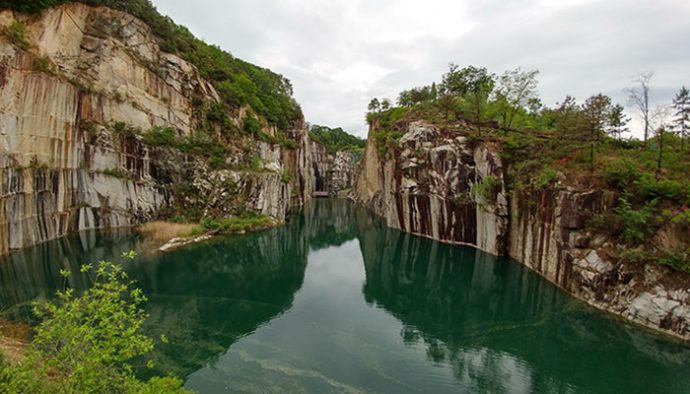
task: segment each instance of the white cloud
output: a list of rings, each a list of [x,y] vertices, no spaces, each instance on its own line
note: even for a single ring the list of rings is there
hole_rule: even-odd
[[[516,67],[540,70],[540,89],[544,102],[552,106],[568,93],[582,101],[591,94],[602,92],[625,104],[623,88],[631,84],[631,76],[646,70],[655,70],[652,86],[655,104],[670,101],[672,93],[684,83],[690,86],[690,53],[687,49],[687,39],[690,35],[690,3],[682,0],[659,0],[652,2],[629,0],[425,0],[282,0],[197,0],[193,2],[178,0],[153,0],[160,11],[190,28],[194,33],[244,59],[272,69],[291,79],[308,121],[331,126],[341,126],[362,136],[366,134],[364,115],[368,101],[373,97],[386,96],[393,99],[400,90],[439,80],[448,63],[483,65],[497,73]]]

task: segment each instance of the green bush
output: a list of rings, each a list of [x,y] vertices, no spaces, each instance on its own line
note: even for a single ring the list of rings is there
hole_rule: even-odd
[[[249,115],[243,119],[243,128],[244,132],[250,135],[258,136],[261,130],[261,125],[257,119],[253,115]]]
[[[680,204],[690,204],[690,182],[686,180],[685,181],[668,179],[658,179],[652,174],[646,173],[641,176],[639,180],[634,183],[636,194],[641,198],[647,201],[657,198],[664,199],[668,201]]]
[[[490,203],[494,202],[497,194],[501,191],[502,187],[502,181],[498,178],[492,175],[488,175],[478,182],[472,185],[471,191],[473,195],[481,198],[485,202]]]
[[[690,250],[674,250],[676,251],[671,251],[664,254],[658,258],[658,263],[672,268],[676,270],[685,272],[690,274]]]
[[[608,163],[602,168],[602,175],[609,186],[622,190],[628,189],[637,181],[641,178],[642,174],[638,167],[633,160],[623,157]]]
[[[88,274],[93,273],[93,286],[78,297],[73,289],[58,292],[56,300],[40,302],[35,305],[34,312],[42,321],[37,327],[32,342],[27,350],[26,359],[15,364],[5,363],[0,372],[0,392],[10,393],[188,393],[181,386],[181,382],[174,378],[154,378],[146,382],[138,381],[130,361],[149,352],[154,348],[154,340],[141,333],[141,328],[147,316],[141,307],[146,300],[141,290],[134,287],[121,266],[102,261],[94,272],[91,265],[82,266],[81,273]],[[64,270],[60,272],[67,279],[69,271]],[[134,257],[131,252],[126,257]]]
[[[622,240],[629,244],[637,244],[644,241],[649,235],[653,233],[655,218],[657,217],[656,210],[657,200],[647,202],[641,209],[634,209],[628,200],[629,195],[624,195],[619,198],[617,207],[613,210],[616,215],[617,222],[621,227],[621,236]]]
[[[153,128],[147,132],[143,136],[143,142],[149,145],[154,146],[166,146],[175,147],[179,144],[177,131],[171,127],[162,127],[158,126]]]
[[[2,32],[9,41],[23,50],[27,50],[31,47],[26,37],[27,33],[26,28],[22,23],[15,21],[8,26],[4,28]]]
[[[223,234],[230,234],[241,233],[260,230],[275,227],[276,223],[275,220],[268,216],[251,213],[246,213],[236,217],[226,218],[205,218],[191,233],[195,235],[210,232],[215,232]]]

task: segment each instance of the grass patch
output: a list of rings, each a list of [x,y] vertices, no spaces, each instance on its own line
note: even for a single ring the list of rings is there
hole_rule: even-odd
[[[192,232],[197,225],[189,223],[175,223],[163,221],[154,221],[143,224],[138,227],[138,231],[143,235],[158,242],[166,242],[174,238],[185,236]]]
[[[230,218],[208,218],[203,220],[199,225],[192,229],[189,235],[199,235],[210,232],[220,234],[236,234],[261,230],[272,228],[277,226],[277,221],[269,216],[249,213],[246,213],[239,216]]]

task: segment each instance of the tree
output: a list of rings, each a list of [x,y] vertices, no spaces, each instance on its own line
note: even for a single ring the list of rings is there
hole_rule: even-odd
[[[518,67],[517,69],[505,71],[498,79],[497,95],[503,98],[507,105],[502,106],[503,110],[501,116],[502,121],[501,125],[504,129],[506,133],[512,126],[516,113],[527,106],[531,100],[537,98],[537,89],[538,82],[536,78],[539,72],[539,70],[523,71]]]
[[[438,92],[437,87],[435,82],[433,82],[431,88],[430,92],[431,100],[435,102],[436,101],[438,96]]]
[[[153,378],[146,383],[137,380],[129,360],[153,350],[153,340],[139,332],[146,316],[140,306],[146,299],[140,289],[133,288],[121,266],[102,261],[96,270],[93,287],[77,297],[72,289],[57,292],[57,300],[38,303],[33,310],[43,321],[39,324],[25,360],[17,364],[5,364],[0,374],[0,392],[35,393],[188,393],[181,386],[181,382],[173,378]],[[85,265],[80,272],[85,273],[91,272],[91,265]],[[60,271],[66,279],[69,271]]]
[[[489,73],[486,68],[470,66],[460,69],[455,64],[451,63],[448,72],[444,74],[442,86],[445,92],[451,95],[462,97],[465,111],[476,124],[478,133],[481,133],[481,124],[484,119],[488,103],[488,99],[493,90],[495,83],[493,74]]]
[[[582,107],[586,129],[588,133],[587,140],[590,146],[590,168],[593,172],[594,166],[594,158],[595,146],[599,144],[602,136],[610,118],[611,110],[611,98],[602,94],[598,94],[587,99]]]
[[[649,95],[650,90],[649,83],[653,76],[653,72],[645,72],[634,77],[634,82],[640,86],[634,86],[626,89],[630,101],[638,110],[643,120],[644,130],[644,144],[646,148],[650,127],[650,118]]]
[[[572,137],[578,126],[580,113],[580,109],[574,97],[567,95],[562,103],[557,103],[554,113],[556,130],[561,134],[567,138]]]
[[[378,99],[377,98],[373,98],[368,105],[368,111],[371,112],[379,112],[381,107],[381,105]]]
[[[657,164],[657,178],[660,175],[663,161],[665,136],[668,132],[668,124],[670,123],[670,119],[672,115],[672,108],[667,106],[659,105],[654,110],[650,118],[650,124],[655,131],[655,135],[657,138],[658,147]]]
[[[384,111],[390,109],[391,105],[391,103],[389,99],[385,98],[381,101],[380,106],[381,110]]]
[[[624,113],[624,108],[621,104],[617,104],[611,108],[609,115],[608,123],[606,132],[616,138],[621,138],[622,134],[629,131],[627,125],[630,120]]]
[[[414,105],[414,101],[412,99],[412,95],[410,90],[405,90],[401,92],[400,91],[397,101],[398,105],[404,107],[410,107]]]
[[[690,120],[690,93],[686,87],[682,86],[679,92],[678,92],[673,100],[673,107],[675,111],[675,120],[674,118],[675,128],[681,139],[681,151],[684,151],[684,141],[689,128]]]

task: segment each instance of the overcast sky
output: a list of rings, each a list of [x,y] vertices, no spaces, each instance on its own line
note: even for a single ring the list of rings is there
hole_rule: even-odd
[[[567,94],[573,95],[581,102],[592,94],[605,93],[621,104],[628,104],[623,88],[631,85],[632,75],[653,70],[652,97],[654,104],[669,102],[682,84],[690,86],[690,0],[325,0],[152,0],[160,12],[168,15],[206,41],[218,45],[235,56],[281,73],[292,81],[296,96],[308,122],[346,129],[361,136],[367,135],[364,117],[369,100],[374,97],[396,98],[399,91],[440,80],[449,63],[484,66],[496,74],[517,67],[539,70],[539,91],[544,104],[553,105]]]

